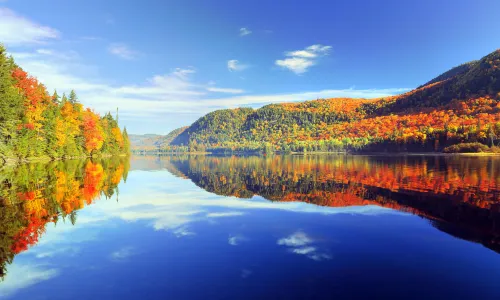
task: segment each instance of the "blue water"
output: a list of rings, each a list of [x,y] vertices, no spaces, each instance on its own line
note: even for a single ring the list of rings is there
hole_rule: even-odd
[[[148,169],[129,171],[127,182],[119,184],[119,198],[102,199],[80,210],[75,225],[67,221],[48,225],[45,233],[37,244],[16,256],[0,286],[0,295],[5,298],[20,299],[302,299],[371,298],[441,299],[445,298],[476,299],[500,299],[500,255],[480,244],[458,238],[439,230],[426,218],[403,212],[375,206],[347,207],[334,208],[296,202],[272,202],[257,195],[247,199],[216,195],[197,186],[188,178],[177,177],[164,168]]]

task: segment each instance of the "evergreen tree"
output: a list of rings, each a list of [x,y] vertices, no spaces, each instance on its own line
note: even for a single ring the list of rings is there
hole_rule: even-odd
[[[61,103],[59,104],[64,105],[67,101],[68,103],[68,99],[65,93],[63,93],[63,95],[61,99]]]
[[[69,100],[71,104],[75,104],[78,103],[78,98],[75,91],[73,90],[72,89],[69,96]]]
[[[54,104],[60,104],[60,96],[58,95],[56,90],[54,90],[54,92],[52,96],[52,100]]]
[[[12,142],[15,138],[17,126],[21,121],[23,110],[22,97],[14,86],[14,80],[11,74],[15,66],[13,59],[6,56],[6,50],[0,43],[0,156],[9,155],[12,150]]]
[[[124,144],[124,153],[130,153],[130,141],[128,135],[128,133],[126,128],[125,126],[122,133]]]

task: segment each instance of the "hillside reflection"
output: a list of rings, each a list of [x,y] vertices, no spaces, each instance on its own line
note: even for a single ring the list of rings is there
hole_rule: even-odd
[[[355,156],[312,155],[308,156],[236,157],[193,156],[153,158],[148,165],[149,170],[156,163],[157,168],[164,168],[177,176],[191,179],[196,185],[210,192],[220,195],[247,198],[258,195],[270,200],[279,202],[300,201],[322,206],[337,207],[374,205],[406,212],[429,219],[433,226],[456,237],[480,243],[495,251],[500,253],[500,178],[500,159],[493,157],[396,156],[398,157],[376,156]],[[137,164],[137,168],[145,167]]]
[[[7,264],[11,263],[16,255],[35,245],[43,234],[48,223],[70,222],[74,225],[77,220],[77,211],[87,205],[91,204],[102,196],[108,199],[114,196],[118,199],[118,185],[122,179],[126,179],[129,167],[129,161],[127,157],[102,160],[71,160],[60,162],[29,164],[13,167],[5,167],[0,170],[0,181],[2,185],[0,196],[0,279],[5,276],[7,269]]]

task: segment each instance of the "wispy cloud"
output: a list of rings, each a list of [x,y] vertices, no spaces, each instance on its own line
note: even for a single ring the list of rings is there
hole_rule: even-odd
[[[298,231],[287,237],[278,240],[277,243],[279,245],[283,245],[292,247],[303,246],[308,244],[312,242],[312,238],[311,240],[305,233],[301,231]]]
[[[190,67],[175,69],[168,73],[155,75],[145,80],[141,83],[125,85],[109,84],[105,78],[100,78],[99,73],[90,69],[91,65],[85,63],[76,55],[64,52],[66,59],[58,58],[55,52],[43,51],[43,54],[36,51],[11,53],[19,64],[31,74],[35,76],[51,90],[57,89],[59,93],[75,89],[84,105],[94,108],[97,112],[104,113],[120,108],[121,119],[131,132],[139,132],[138,128],[145,128],[154,124],[158,127],[159,121],[162,127],[177,127],[179,123],[188,124],[207,112],[217,109],[245,106],[259,107],[266,104],[273,103],[300,101],[322,98],[344,97],[367,98],[383,97],[407,91],[409,89],[346,89],[310,91],[299,91],[294,93],[260,94],[251,94],[239,95],[245,90],[228,87],[219,87],[209,83],[201,83],[196,81],[196,72],[194,68]]]
[[[131,60],[136,58],[138,54],[137,52],[129,48],[130,47],[125,44],[121,43],[113,43],[108,46],[108,51],[112,54],[120,58],[128,60]]]
[[[92,41],[96,41],[103,40],[103,38],[95,36],[84,36],[80,37],[81,40]]]
[[[110,259],[114,261],[120,261],[128,259],[131,256],[135,254],[134,249],[133,247],[124,247],[120,249],[111,253],[110,255]]]
[[[278,245],[287,246],[290,252],[296,254],[300,255],[304,255],[310,259],[318,261],[331,259],[331,256],[328,254],[320,251],[317,246],[312,245],[315,241],[302,231],[297,231],[289,236],[279,239],[277,242]]]
[[[69,51],[63,52],[54,50],[52,49],[42,48],[36,50],[36,53],[41,55],[48,56],[60,60],[74,60],[79,58],[78,52],[74,51]]]
[[[208,86],[207,91],[219,93],[237,94],[240,94],[246,92],[242,89],[225,88],[209,87]]]
[[[292,250],[293,253],[300,254],[304,255],[312,253],[316,251],[316,248],[314,247],[304,247],[300,248],[296,248]]]
[[[243,236],[239,235],[234,235],[236,236],[230,236],[228,239],[228,244],[233,246],[237,246],[241,244],[243,242],[247,240],[248,239]]]
[[[242,212],[235,211],[233,212],[218,212],[208,213],[206,216],[209,218],[218,218],[225,217],[240,216],[245,214]]]
[[[248,35],[252,33],[253,32],[248,29],[249,28],[244,27],[242,28],[240,28],[239,33],[240,36],[244,36]]]
[[[14,11],[6,8],[0,8],[0,41],[5,44],[14,46],[34,44],[41,44],[45,42],[59,38],[60,34],[58,30],[47,26],[40,25],[15,13]]]
[[[9,274],[5,277],[4,281],[0,283],[0,297],[10,296],[18,291],[30,286],[34,285],[40,282],[46,281],[58,276],[60,270],[54,269],[45,269],[40,266],[35,265],[13,264],[9,266]]]
[[[248,68],[248,65],[240,63],[238,60],[236,60],[232,59],[234,60],[229,60],[227,63],[227,67],[229,71],[234,72],[238,71],[242,71]]]
[[[181,227],[174,230],[173,233],[175,236],[179,238],[182,237],[195,235],[195,233],[191,231],[186,227],[184,226],[185,227]]]
[[[57,255],[61,255],[63,254],[67,255],[74,256],[80,252],[80,247],[74,246],[60,247],[59,245],[59,248],[45,251],[43,252],[37,253],[36,256],[38,258],[42,258],[53,257]]]
[[[301,50],[298,50],[285,52],[285,56],[289,58],[274,61],[276,65],[289,70],[297,74],[302,74],[308,71],[309,68],[317,64],[319,58],[323,56],[328,55],[332,47],[319,44],[315,44]]]

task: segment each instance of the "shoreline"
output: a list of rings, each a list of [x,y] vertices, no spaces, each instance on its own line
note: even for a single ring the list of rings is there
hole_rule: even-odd
[[[263,157],[273,155],[303,155],[301,156],[310,155],[345,155],[368,156],[477,156],[479,157],[500,156],[500,153],[490,153],[486,152],[472,153],[455,153],[433,152],[344,152],[332,152],[319,151],[315,152],[301,152],[279,153],[270,154],[250,152],[246,153],[242,152],[228,153],[200,152],[173,152],[151,153],[131,153],[131,155],[138,156],[145,156],[190,155],[214,155],[221,156],[244,155],[261,156]]]
[[[8,166],[12,166],[25,164],[32,163],[40,163],[56,161],[73,160],[81,159],[102,158],[113,157],[115,156],[120,157],[124,157],[132,155],[131,153],[127,154],[128,153],[122,153],[120,154],[110,154],[94,155],[76,156],[58,157],[54,158],[46,156],[38,157],[32,157],[20,159],[16,158],[8,157],[0,157],[0,167]]]

